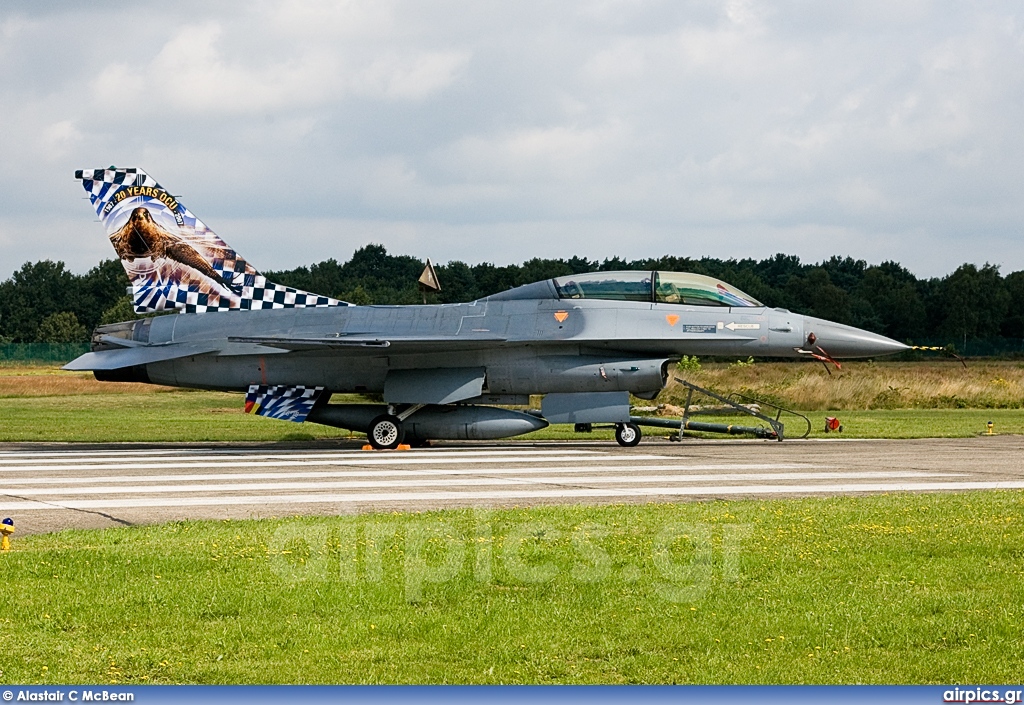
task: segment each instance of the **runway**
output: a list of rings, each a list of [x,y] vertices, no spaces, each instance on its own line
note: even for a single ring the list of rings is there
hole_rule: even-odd
[[[1007,437],[900,441],[691,441],[675,443],[653,440],[629,450],[607,443],[511,443],[495,446],[465,444],[410,451],[372,452],[349,447],[205,446],[93,446],[13,444],[0,445],[0,515],[14,517],[20,533],[158,522],[190,518],[218,519],[464,507],[586,503],[667,502],[722,498],[808,496],[864,493],[1024,489],[1023,438]]]

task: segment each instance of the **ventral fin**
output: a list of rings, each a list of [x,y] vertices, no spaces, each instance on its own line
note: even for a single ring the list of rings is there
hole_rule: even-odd
[[[288,386],[284,385],[250,385],[245,401],[245,413],[252,413],[261,416],[300,423],[304,421],[323,392],[325,387]]]

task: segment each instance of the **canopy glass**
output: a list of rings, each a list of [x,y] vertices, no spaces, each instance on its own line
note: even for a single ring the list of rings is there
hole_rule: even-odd
[[[624,272],[594,272],[557,278],[554,280],[560,299],[579,299],[584,298],[595,299],[652,302],[651,288],[652,282],[650,271],[628,271]]]
[[[761,303],[738,289],[714,278],[690,273],[636,271],[616,272],[595,272],[556,278],[553,281],[561,299],[582,299],[619,300],[705,306],[734,307],[762,307]]]

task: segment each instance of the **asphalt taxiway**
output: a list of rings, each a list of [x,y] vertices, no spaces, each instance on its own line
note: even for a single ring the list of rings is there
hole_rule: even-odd
[[[1024,436],[997,436],[967,439],[787,441],[783,443],[739,440],[666,442],[653,439],[627,450],[610,443],[510,443],[498,445],[444,444],[428,449],[384,452],[364,451],[354,446],[194,445],[116,445],[0,444],[0,515],[15,518],[19,534],[74,528],[94,528],[195,518],[219,519],[465,507],[587,503],[666,502],[722,498],[816,496],[868,493],[1024,489]]]

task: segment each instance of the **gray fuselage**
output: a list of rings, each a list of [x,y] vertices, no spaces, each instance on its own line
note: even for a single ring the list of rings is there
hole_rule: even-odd
[[[152,383],[205,389],[243,391],[253,384],[321,386],[333,393],[383,393],[388,372],[399,370],[439,370],[445,368],[485,368],[487,395],[524,395],[560,392],[629,391],[639,395],[656,394],[665,383],[666,364],[684,355],[799,357],[809,332],[832,357],[857,357],[899,352],[905,345],[862,330],[767,307],[729,307],[589,299],[559,299],[552,283],[545,280],[471,303],[415,306],[362,306],[166,315],[134,324],[133,339],[146,345],[219,342],[215,352],[146,364],[146,375]],[[316,339],[322,344],[305,349],[274,347],[267,339],[291,340]],[[337,348],[321,341],[337,337]],[[238,342],[255,337],[263,342]]]

